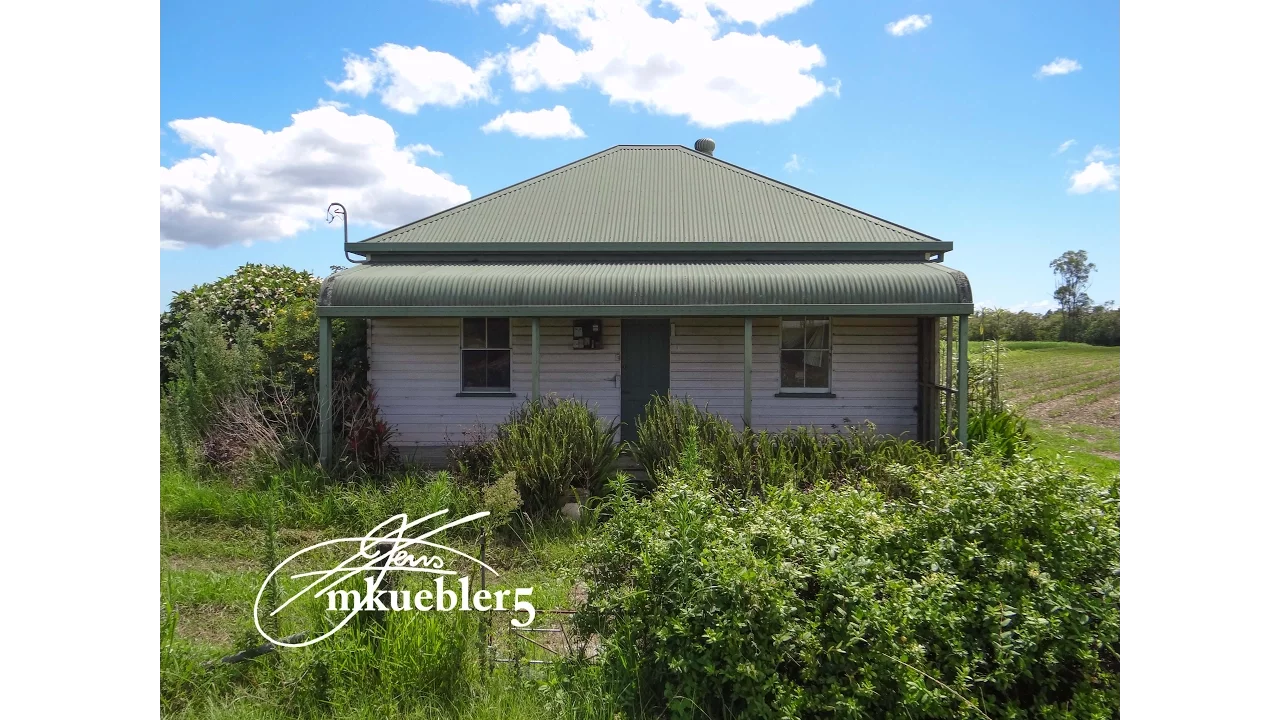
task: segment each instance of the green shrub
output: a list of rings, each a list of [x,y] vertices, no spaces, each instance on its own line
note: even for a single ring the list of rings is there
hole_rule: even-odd
[[[174,357],[169,363],[170,380],[165,384],[161,406],[162,428],[180,465],[186,466],[201,453],[204,440],[212,429],[222,408],[235,396],[253,391],[262,363],[261,353],[253,341],[252,333],[243,328],[230,343],[226,340],[218,323],[205,313],[191,314],[176,335]]]
[[[821,482],[868,482],[887,488],[894,485],[894,478],[883,472],[889,463],[931,466],[940,459],[920,443],[875,433],[874,425],[847,427],[828,433],[805,427],[789,428],[781,432],[738,430],[724,419],[685,400],[658,396],[651,400],[637,429],[637,440],[629,447],[649,477],[649,491],[678,466],[688,438],[694,437],[702,463],[710,469],[720,487],[750,492],[795,481],[805,487]]]
[[[678,466],[680,455],[691,432],[695,433],[700,449],[726,448],[734,429],[732,424],[706,409],[698,407],[686,399],[679,399],[668,396],[655,396],[650,400],[636,429],[637,440],[628,444],[632,454],[653,482]]]
[[[594,495],[600,492],[603,478],[616,462],[620,449],[615,439],[617,425],[607,425],[588,407],[575,399],[560,399],[553,396],[528,400],[515,410],[498,429],[492,443],[492,473],[498,477],[514,471],[525,511],[533,515],[555,513],[572,488],[581,488]]]
[[[464,485],[475,487],[483,487],[497,480],[493,473],[493,452],[494,444],[490,433],[486,426],[481,425],[464,432],[462,441],[449,447],[447,453],[448,466],[451,473]]]
[[[1020,414],[1010,409],[980,408],[970,414],[968,421],[968,435],[971,446],[983,445],[990,453],[1011,461],[1017,452],[1025,450],[1031,438],[1027,430],[1027,421]]]
[[[600,633],[602,669],[634,713],[668,713],[676,718],[827,717],[918,718],[995,717],[1006,718],[1108,718],[1118,716],[1119,586],[1118,489],[1054,464],[1022,457],[1008,464],[980,453],[922,472],[893,469],[912,488],[908,499],[895,500],[873,489],[851,485],[803,490],[791,485],[768,488],[761,494],[725,503],[706,468],[679,469],[644,503],[619,485],[609,502],[612,517],[587,553],[588,603],[577,617],[583,631]]]
[[[168,380],[169,364],[177,357],[178,341],[183,327],[194,314],[207,315],[222,328],[226,342],[232,341],[243,327],[254,333],[268,330],[280,310],[299,300],[310,300],[313,306],[319,295],[320,279],[305,271],[300,271],[284,266],[246,264],[237,269],[235,273],[213,282],[197,285],[188,290],[175,292],[169,303],[169,309],[160,316],[161,380]]]

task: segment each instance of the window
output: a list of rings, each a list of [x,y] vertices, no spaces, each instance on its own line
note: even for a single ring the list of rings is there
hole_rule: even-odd
[[[787,392],[828,392],[830,388],[831,348],[830,322],[828,318],[802,318],[783,318],[781,322],[781,388]]]
[[[511,362],[510,339],[510,322],[508,318],[464,318],[462,322],[461,353],[462,377],[462,392],[509,391]]]

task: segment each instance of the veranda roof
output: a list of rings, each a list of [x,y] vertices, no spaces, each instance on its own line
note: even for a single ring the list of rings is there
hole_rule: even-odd
[[[380,263],[353,266],[324,280],[318,310],[321,316],[387,317],[392,316],[631,316],[817,314],[846,315],[966,315],[972,312],[972,294],[965,274],[933,262],[815,262],[567,263],[418,264]]]

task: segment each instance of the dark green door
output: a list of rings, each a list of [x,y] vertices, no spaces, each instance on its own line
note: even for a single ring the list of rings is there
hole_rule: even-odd
[[[622,436],[624,440],[634,440],[636,423],[642,415],[645,407],[652,396],[668,394],[669,386],[669,374],[670,325],[668,319],[622,319],[621,359],[621,404]]]

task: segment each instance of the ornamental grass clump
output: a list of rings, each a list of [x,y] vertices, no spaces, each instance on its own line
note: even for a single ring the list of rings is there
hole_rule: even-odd
[[[525,511],[534,516],[553,514],[571,497],[575,488],[597,495],[602,487],[603,479],[616,462],[620,449],[615,439],[617,425],[603,422],[590,407],[575,399],[563,399],[550,396],[526,401],[498,428],[492,441],[492,476],[497,477],[514,472]]]

